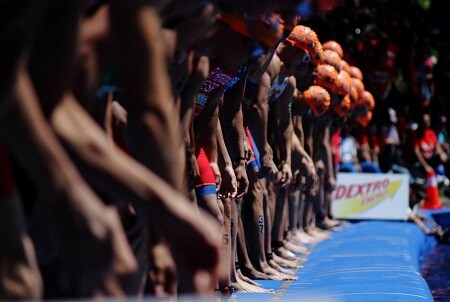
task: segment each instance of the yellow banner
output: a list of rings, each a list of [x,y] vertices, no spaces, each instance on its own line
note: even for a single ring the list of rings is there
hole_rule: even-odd
[[[369,193],[360,195],[356,197],[347,199],[342,199],[334,201],[333,208],[333,212],[339,217],[347,217],[352,216],[365,211],[381,203],[388,198],[392,198],[394,197],[403,181],[401,180],[397,180],[395,181],[390,181],[388,186],[386,188],[382,188],[378,190],[369,192]]]

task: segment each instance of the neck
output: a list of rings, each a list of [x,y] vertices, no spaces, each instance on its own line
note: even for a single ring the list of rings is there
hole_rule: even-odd
[[[283,63],[280,68],[279,78],[282,79],[286,78],[287,77],[291,76],[290,72],[288,70]]]

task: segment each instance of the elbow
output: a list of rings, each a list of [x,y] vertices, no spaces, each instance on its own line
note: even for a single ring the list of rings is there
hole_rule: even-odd
[[[268,111],[268,104],[266,100],[259,100],[254,104],[254,108],[260,113],[267,113]]]

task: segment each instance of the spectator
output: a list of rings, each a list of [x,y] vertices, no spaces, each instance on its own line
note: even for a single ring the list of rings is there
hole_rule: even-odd
[[[443,150],[434,131],[431,127],[430,115],[427,113],[422,114],[422,120],[416,132],[414,148],[418,161],[415,166],[417,172],[424,178],[431,173],[435,174],[439,165],[444,165],[446,175],[449,175],[448,156]]]
[[[339,172],[357,173],[362,171],[359,163],[357,143],[355,137],[351,134],[350,125],[347,123],[343,125],[341,132],[339,151],[339,156],[340,160],[339,167]]]

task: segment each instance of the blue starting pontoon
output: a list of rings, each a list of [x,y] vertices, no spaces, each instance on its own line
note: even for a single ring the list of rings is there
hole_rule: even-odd
[[[293,301],[348,302],[419,302],[434,301],[429,286],[421,274],[420,267],[421,260],[426,251],[434,248],[437,242],[434,236],[426,235],[414,222],[365,220],[351,223],[340,231],[333,233],[331,238],[321,242],[314,247],[308,261],[303,264],[303,268],[297,270],[298,280],[286,282],[258,280],[262,287],[275,289],[275,294],[245,293],[238,293],[234,294],[236,301]],[[423,212],[424,214],[444,226],[450,225],[450,209]]]

